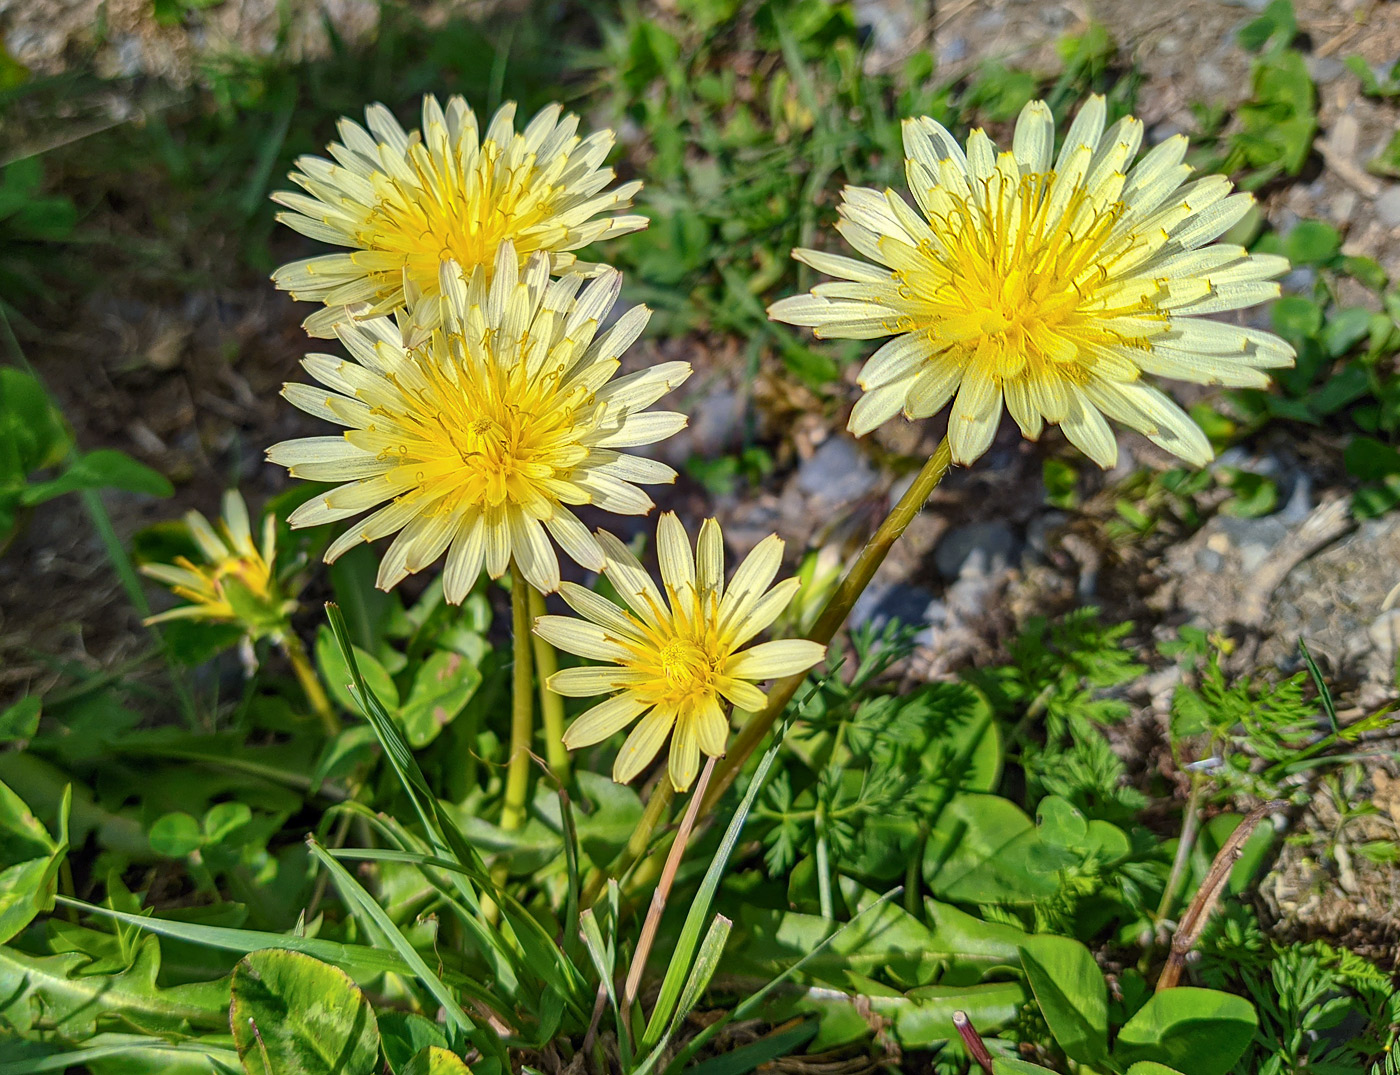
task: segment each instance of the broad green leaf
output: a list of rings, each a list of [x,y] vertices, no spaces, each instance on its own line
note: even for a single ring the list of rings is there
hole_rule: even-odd
[[[402,1070],[401,1075],[471,1075],[471,1070],[462,1059],[445,1048],[437,1046],[429,1046],[416,1054]]]
[[[431,655],[418,668],[407,698],[401,708],[398,719],[411,746],[418,749],[430,744],[445,726],[455,719],[482,681],[482,675],[478,668],[457,653],[440,650]]]
[[[1150,1061],[1140,1061],[1131,1065],[1125,1075],[1183,1075],[1175,1069],[1162,1064]]]
[[[1051,1069],[1016,1058],[1008,1057],[993,1057],[992,1075],[1059,1075]]]
[[[922,870],[931,890],[938,898],[970,903],[990,902],[1024,903],[1052,897],[1058,888],[1057,872],[1080,856],[1045,843],[1029,817],[1010,801],[991,794],[959,794],[949,802],[927,844]]]
[[[175,858],[183,857],[202,846],[205,840],[198,821],[192,815],[177,811],[160,816],[151,826],[149,836],[151,848],[159,855]]]
[[[252,811],[245,802],[222,802],[214,805],[205,813],[202,824],[204,840],[210,844],[217,844],[252,820]]]
[[[221,1029],[227,1026],[228,979],[161,989],[156,983],[160,965],[159,941],[153,936],[137,941],[131,966],[116,974],[84,974],[91,957],[78,952],[38,957],[0,946],[0,1022],[24,1034],[41,1027],[68,1040],[83,1040],[94,1034],[99,1016],[108,1026],[148,1033],[186,1032],[191,1028]]]
[[[1068,801],[1058,796],[1050,795],[1043,799],[1037,807],[1036,824],[1042,841],[1064,847],[1082,846],[1088,837],[1089,827],[1084,815]]]
[[[29,695],[0,712],[0,743],[31,739],[37,731],[41,714],[42,700],[40,696]]]
[[[351,978],[341,970],[301,953],[285,950],[264,950],[250,954],[240,962],[233,973],[229,1019],[235,1045],[248,1075],[374,1075],[379,1054],[379,1034],[373,1009]]]
[[[1022,964],[1046,1022],[1059,1045],[1069,1057],[1084,1064],[1101,1067],[1107,1058],[1107,993],[1102,973],[1089,950],[1082,944],[1070,938],[1046,935],[1029,938],[1020,951]]]
[[[396,1075],[403,1075],[403,1069],[413,1057],[431,1046],[445,1048],[447,1043],[440,1027],[420,1014],[386,1010],[379,1015],[378,1022],[384,1056],[391,1070]]]
[[[57,876],[64,857],[60,853],[48,857],[33,859],[13,865],[0,872],[0,942],[8,941],[26,927],[39,914],[51,909],[57,884]]]
[[[239,1069],[237,1053],[228,1046],[227,1034],[172,1041],[148,1035],[105,1032],[85,1038],[81,1048],[68,1049],[52,1046],[34,1046],[37,1053],[12,1062],[0,1062],[0,1075],[41,1075],[52,1072],[57,1075],[74,1070],[89,1071],[97,1075],[146,1075],[157,1072],[161,1075],[231,1075]],[[7,1047],[7,1055],[20,1050]]]
[[[1341,236],[1337,229],[1320,220],[1304,220],[1297,223],[1283,240],[1283,253],[1295,264],[1324,264],[1331,261],[1340,251]]]
[[[64,458],[72,442],[65,422],[38,381],[28,374],[11,366],[2,366],[0,370],[0,485],[7,479],[23,479],[33,471],[56,465]]]
[[[1196,1075],[1225,1075],[1247,1048],[1259,1023],[1254,1007],[1244,998],[1218,991],[1189,987],[1179,987],[1156,993],[1119,1032],[1113,1058],[1125,1065],[1147,1060],[1169,1065]]]
[[[817,988],[781,997],[765,1010],[765,1017],[776,1023],[803,1014],[817,1015],[822,1023],[818,1036],[808,1047],[817,1052],[864,1038],[869,1035],[871,1013],[889,1022],[888,1032],[905,1048],[929,1048],[959,1037],[952,1020],[955,1011],[964,1011],[980,1032],[987,1033],[1012,1023],[1029,998],[1025,986],[1019,982],[1000,982],[958,987],[928,986],[901,993],[868,979],[854,980],[845,995],[831,989]]]

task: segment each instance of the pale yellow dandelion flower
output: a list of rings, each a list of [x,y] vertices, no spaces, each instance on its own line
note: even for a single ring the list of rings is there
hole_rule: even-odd
[[[597,743],[639,719],[615,761],[613,776],[617,782],[630,782],[650,763],[670,736],[669,777],[678,792],[688,789],[698,774],[700,753],[717,758],[725,753],[730,725],[724,703],[755,712],[767,701],[756,682],[806,671],[824,657],[826,647],[808,640],[778,640],[742,648],[783,613],[801,583],[793,578],[771,585],[782,561],[783,542],[774,535],[765,539],[743,560],[726,588],[722,532],[713,518],[702,525],[694,555],[684,527],[673,513],[664,513],[657,527],[657,548],[664,595],[628,549],[610,533],[598,533],[606,554],[605,574],[627,605],[621,608],[583,586],[564,582],[560,595],[583,619],[549,615],[536,619],[535,632],[560,649],[618,667],[586,666],[562,670],[549,678],[548,688],[564,696],[588,697],[607,692],[618,692],[576,719],[564,735],[564,745],[573,750]]]
[[[1010,152],[999,152],[981,129],[970,132],[965,153],[945,128],[927,117],[904,122],[907,179],[919,212],[894,191],[846,188],[837,229],[866,261],[810,250],[795,250],[797,259],[839,280],[777,303],[768,311],[775,320],[813,328],[818,337],[865,339],[893,336],[864,365],[849,428],[862,436],[902,411],[910,419],[932,416],[953,398],[948,435],[953,460],[968,465],[988,448],[1005,406],[1027,437],[1035,440],[1046,422],[1061,425],[1068,439],[1104,468],[1115,464],[1118,448],[1105,416],[1144,434],[1164,449],[1199,465],[1213,456],[1202,431],[1142,374],[1231,386],[1265,387],[1267,369],[1291,365],[1294,351],[1274,334],[1208,319],[1276,297],[1288,262],[1280,256],[1249,254],[1240,246],[1212,243],[1245,215],[1253,201],[1217,174],[1187,184],[1186,137],[1169,138],[1132,164],[1142,142],[1143,124],[1129,116],[1105,130],[1105,101],[1096,95],[1082,107],[1055,158],[1052,113],[1042,101],[1028,103],[1017,122]]]
[[[268,458],[300,478],[346,483],[307,502],[289,516],[294,527],[336,522],[378,507],[330,545],[324,558],[329,563],[358,543],[398,534],[382,558],[376,585],[387,589],[446,555],[444,589],[448,602],[461,603],[484,566],[493,579],[505,573],[513,557],[532,586],[548,593],[559,585],[559,564],[550,537],[581,566],[598,571],[603,565],[603,550],[569,507],[588,504],[622,514],[645,514],[654,504],[634,483],[672,483],[676,471],[657,461],[621,451],[667,438],[685,425],[684,414],[645,410],[690,374],[689,364],[671,361],[613,380],[622,352],[639,336],[650,314],[646,307],[632,307],[605,332],[598,331],[619,293],[621,275],[610,268],[588,281],[574,274],[551,281],[549,255],[535,253],[519,275],[517,253],[504,241],[492,273],[478,267],[466,285],[454,263],[445,263],[441,275],[443,319],[430,333],[405,318],[341,322],[336,331],[353,358],[309,355],[303,366],[325,388],[289,383],[283,395],[306,412],[348,428],[343,434],[286,441],[268,449]]]
[[[597,241],[643,229],[648,220],[638,215],[604,216],[629,206],[641,183],[629,182],[607,191],[615,173],[601,165],[615,141],[612,131],[602,130],[583,138],[577,134],[578,118],[555,104],[543,108],[521,132],[514,131],[515,104],[501,106],[482,136],[475,114],[461,97],[450,98],[445,111],[431,94],[423,102],[421,131],[406,133],[387,108],[377,103],[366,109],[367,128],[342,118],[338,141],[327,148],[336,161],[302,156],[290,178],[308,193],[278,192],[271,197],[289,210],[276,218],[305,235],[353,251],[309,258],[286,265],[273,274],[274,283],[295,297],[326,304],[304,323],[310,335],[330,338],[347,305],[369,304],[368,316],[394,313],[420,290],[430,303],[437,294],[440,264],[454,260],[467,278],[478,266],[490,269],[501,241],[511,240],[522,262],[535,251],[548,252],[552,272],[595,267],[577,265],[575,251]]]
[[[140,572],[170,588],[175,595],[189,602],[148,618],[146,624],[182,619],[242,624],[253,638],[282,631],[296,604],[281,595],[273,572],[276,556],[276,519],[271,515],[264,517],[260,545],[254,542],[247,506],[238,491],[229,490],[223,498],[223,515],[217,529],[200,512],[192,511],[185,516],[186,525],[205,562],[199,565],[184,557],[177,557],[173,564],[143,564]]]

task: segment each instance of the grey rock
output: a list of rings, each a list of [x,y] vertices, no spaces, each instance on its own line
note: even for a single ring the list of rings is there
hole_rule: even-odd
[[[934,622],[933,615],[940,619],[946,618],[946,611],[931,593],[921,588],[899,583],[876,583],[871,584],[861,595],[852,610],[850,619],[853,628],[869,624],[877,630],[894,620],[909,626],[926,626]]]
[[[1305,58],[1306,65],[1313,80],[1320,83],[1333,81],[1343,76],[1346,71],[1345,64],[1339,59],[1333,56],[1319,56],[1309,53]]]
[[[1059,511],[1047,511],[1034,516],[1027,525],[1026,538],[1026,547],[1032,552],[1041,557],[1047,556],[1049,552],[1051,534],[1068,522],[1069,518],[1067,513]]]
[[[938,44],[936,52],[937,62],[939,66],[960,62],[968,56],[969,52],[968,42],[965,38],[958,36]]]
[[[801,492],[833,504],[845,504],[871,490],[878,477],[864,459],[854,441],[841,436],[832,436],[822,443],[810,458],[802,463],[796,476],[796,485]]]
[[[693,452],[705,455],[719,455],[735,445],[741,437],[745,406],[744,398],[738,393],[722,387],[698,401],[688,410],[690,415],[689,429]]]
[[[965,569],[981,564],[978,573],[985,574],[1004,569],[1013,563],[1020,550],[1021,542],[1008,523],[998,520],[967,524],[951,529],[938,544],[934,554],[935,565],[940,575],[947,579],[959,579],[967,573]]]
[[[1368,625],[1367,634],[1376,653],[1388,664],[1393,664],[1400,644],[1400,608],[1393,608],[1384,612]]]
[[[1311,494],[1312,478],[1307,474],[1300,471],[1294,475],[1293,488],[1284,506],[1274,517],[1289,527],[1301,524],[1313,510],[1314,502]]]
[[[1211,574],[1219,573],[1224,563],[1224,559],[1221,554],[1213,550],[1203,548],[1196,553],[1196,565],[1201,571]]]
[[[1378,219],[1386,226],[1391,228],[1400,227],[1400,184],[1392,184],[1375,199],[1374,209]]]
[[[1277,515],[1258,518],[1238,518],[1221,514],[1216,520],[1218,527],[1236,548],[1242,551],[1249,546],[1261,547],[1266,553],[1278,545],[1288,533],[1288,526],[1278,519]]]
[[[1286,292],[1301,294],[1311,292],[1317,280],[1317,271],[1311,267],[1303,266],[1292,270],[1283,277],[1280,282],[1282,289]]]

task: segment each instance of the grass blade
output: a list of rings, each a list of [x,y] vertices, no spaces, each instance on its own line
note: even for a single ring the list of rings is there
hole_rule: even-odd
[[[746,1019],[752,1016],[771,992],[798,973],[804,965],[820,954],[838,938],[851,929],[864,917],[902,893],[902,886],[891,890],[869,904],[816,945],[811,951],[775,977],[689,1041],[665,1069],[664,1075],[678,1075],[700,1049],[732,1021]]]
[[[661,1040],[663,1028],[668,1025],[675,1010],[716,891],[744,824],[760,790],[775,760],[786,731],[783,725],[762,758],[708,868],[686,917],[656,1003],[642,1038],[642,1048],[651,1049]]]
[[[348,905],[366,918],[411,969],[412,975],[418,979],[443,1008],[449,1025],[464,1035],[485,1054],[495,1054],[504,1064],[508,1063],[504,1047],[497,1035],[482,1032],[461,1008],[452,994],[403,935],[378,903],[325,848],[313,839],[308,837],[308,845],[313,855],[330,873],[333,881]]]
[[[266,949],[283,949],[300,952],[337,966],[353,976],[370,977],[385,973],[412,976],[412,970],[395,955],[378,949],[317,938],[174,921],[114,910],[61,895],[55,895],[56,902],[93,914],[110,918],[152,933],[213,948],[243,954]]]

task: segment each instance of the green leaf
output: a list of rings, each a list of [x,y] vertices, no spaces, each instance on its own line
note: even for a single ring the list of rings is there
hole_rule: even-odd
[[[1244,998],[1213,990],[1188,987],[1179,987],[1156,993],[1119,1032],[1114,1053],[1115,1060],[1126,1065],[1145,1060],[1166,1064],[1199,1075],[1226,1075],[1248,1046],[1259,1023],[1254,1007]]]
[[[1320,220],[1303,220],[1296,225],[1283,240],[1283,253],[1295,264],[1325,264],[1335,258],[1340,250],[1342,239],[1337,229]]]
[[[9,366],[0,367],[0,479],[11,477],[22,480],[33,471],[56,465],[67,454],[72,442],[65,422],[38,381],[27,373]]]
[[[1322,341],[1329,355],[1335,358],[1343,356],[1359,343],[1371,335],[1373,312],[1363,307],[1348,307],[1335,312],[1327,321],[1322,334]]]
[[[1290,44],[1297,35],[1297,23],[1293,8],[1292,0],[1273,0],[1258,17],[1247,24],[1238,32],[1238,39],[1241,46],[1249,51],[1259,51],[1272,40],[1274,47],[1281,48]]]
[[[23,504],[36,505],[70,492],[91,489],[113,489],[165,498],[173,495],[173,488],[168,480],[157,472],[123,453],[112,449],[99,449],[79,457],[57,478],[30,486],[22,495]]]
[[[206,813],[203,819],[203,832],[205,841],[209,844],[217,844],[252,820],[252,809],[244,802],[222,802],[214,805]]]
[[[1296,343],[1317,333],[1323,325],[1323,310],[1316,302],[1299,295],[1284,295],[1274,302],[1271,313],[1273,324],[1276,330],[1291,342]]]
[[[1101,1068],[1107,1059],[1107,993],[1102,973],[1089,950],[1082,944],[1070,938],[1046,935],[1029,938],[1020,950],[1021,962],[1046,1022],[1060,1047],[1071,1059]]]
[[[1125,1075],[1182,1075],[1182,1073],[1171,1067],[1151,1061],[1139,1061],[1129,1067]]]
[[[31,739],[37,731],[41,714],[42,700],[39,695],[28,695],[0,712],[0,743]]]
[[[396,1075],[404,1075],[403,1070],[413,1057],[432,1046],[446,1048],[446,1039],[438,1025],[420,1014],[395,1011],[386,1011],[379,1015],[378,1022],[384,1056],[391,1070]]]
[[[1400,452],[1388,445],[1371,437],[1355,436],[1344,449],[1343,458],[1344,466],[1351,476],[1362,481],[1372,481],[1381,480],[1393,474],[1400,474]]]
[[[432,742],[446,725],[456,718],[481,683],[482,675],[478,668],[457,653],[439,650],[422,663],[415,675],[408,696],[399,713],[399,721],[411,746],[417,750]]]
[[[401,1075],[471,1075],[471,1070],[463,1060],[445,1048],[436,1046],[430,1046],[417,1053],[402,1070]]]
[[[185,856],[203,845],[205,838],[198,821],[187,813],[177,811],[163,815],[152,824],[149,833],[150,844],[153,851],[165,857],[178,858]]]
[[[359,710],[351,689],[353,677],[329,627],[322,625],[318,631],[315,646],[316,662],[322,678],[331,694],[344,709],[353,713]],[[368,687],[380,702],[395,715],[399,707],[399,693],[390,675],[380,662],[357,645],[354,649],[356,661]]]
[[[156,937],[143,937],[135,944],[131,966],[116,974],[85,974],[91,956],[72,952],[49,956],[34,956],[0,946],[0,1023],[25,1035],[39,1029],[73,1041],[92,1037],[100,1017],[105,1025],[149,1033],[187,1032],[191,1027],[212,1030],[227,1027],[228,979],[161,989],[156,983],[160,968],[160,948]]]
[[[1010,1057],[993,1057],[992,1075],[1047,1075],[1057,1075],[1053,1070],[1021,1059]]]
[[[247,1075],[374,1075],[379,1054],[379,1034],[373,1009],[353,980],[343,971],[304,954],[286,950],[264,950],[247,955],[234,970],[229,1017],[235,1044]]]
[[[972,903],[994,902],[1025,903],[1052,897],[1058,888],[1056,871],[1067,863],[1064,851],[1044,843],[1030,818],[1010,801],[991,794],[961,794],[954,797],[942,813],[926,847],[922,870],[933,894],[941,899]]]

